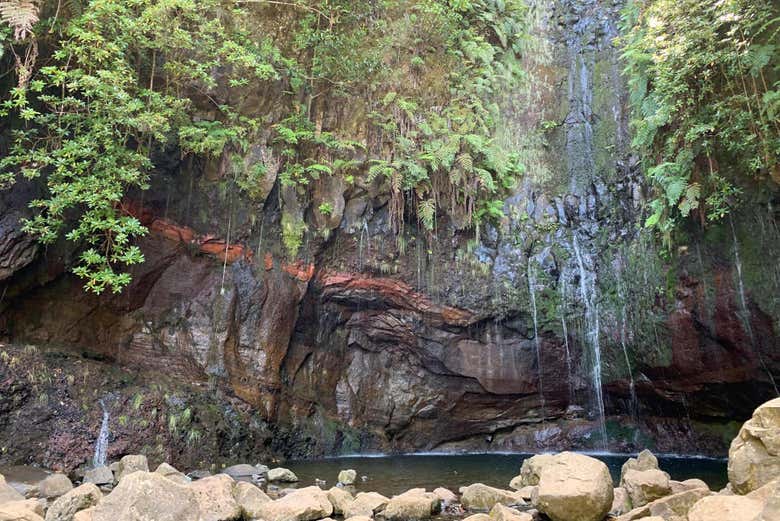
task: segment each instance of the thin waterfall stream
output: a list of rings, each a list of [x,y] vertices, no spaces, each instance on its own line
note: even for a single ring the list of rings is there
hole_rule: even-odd
[[[95,446],[95,452],[93,458],[93,466],[96,468],[104,466],[107,464],[107,451],[110,431],[109,430],[109,424],[110,414],[102,398],[99,403],[103,412],[103,416],[100,429]]]
[[[536,280],[534,271],[530,259],[529,260],[527,270],[530,299],[532,310],[534,338],[535,351],[538,375],[538,381],[540,401],[542,412],[542,419],[545,415],[545,403],[543,383],[543,376],[541,354],[541,344],[539,334],[537,309],[536,300]]]

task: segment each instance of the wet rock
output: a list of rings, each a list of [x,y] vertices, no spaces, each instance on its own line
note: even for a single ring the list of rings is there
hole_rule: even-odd
[[[147,457],[143,455],[125,455],[118,463],[116,471],[115,470],[116,481],[119,482],[126,476],[132,473],[139,471],[148,472],[149,470]]]
[[[628,470],[636,470],[641,471],[659,469],[657,458],[649,450],[645,449],[638,454],[637,458],[629,458],[623,465],[621,469],[621,476],[620,485],[623,486],[624,476]]]
[[[480,483],[476,483],[461,489],[461,502],[466,509],[473,510],[478,510],[489,511],[497,504],[501,504],[506,506],[518,504],[522,504],[523,500],[515,492],[494,488]]]
[[[516,510],[510,508],[500,504],[496,504],[491,510],[488,516],[492,521],[533,521],[533,517],[527,513],[521,513]]]
[[[389,501],[388,498],[375,492],[361,492],[356,495],[354,500],[348,505],[344,511],[344,517],[348,518],[356,516],[367,516],[372,517],[386,506]]]
[[[333,507],[333,514],[338,515],[343,515],[347,507],[354,499],[351,493],[340,487],[333,487],[327,491],[327,496]]]
[[[343,485],[350,485],[354,484],[357,476],[357,471],[350,469],[346,470],[339,471],[338,478],[338,483],[341,483]]]
[[[703,498],[693,505],[688,514],[688,521],[753,521],[762,513],[764,506],[761,501],[742,496],[718,496],[716,495]]]
[[[254,519],[259,518],[261,506],[266,503],[272,501],[260,488],[248,482],[238,481],[233,491],[235,500],[246,517]]]
[[[457,503],[458,499],[457,495],[448,489],[440,487],[433,490],[433,494],[437,496],[444,505],[448,505],[452,504]]]
[[[35,258],[39,245],[34,236],[23,231],[21,221],[24,217],[20,212],[4,210],[0,217],[0,281],[5,280],[32,262]]]
[[[7,484],[4,476],[0,473],[0,504],[7,502],[14,501],[21,501],[25,499],[23,495],[16,491],[14,488]]]
[[[434,514],[440,512],[440,500],[435,494],[426,492],[425,489],[413,489],[390,499],[382,513],[383,517],[392,521],[410,521],[430,518]]]
[[[138,471],[124,476],[114,490],[100,501],[92,513],[93,521],[147,521],[151,519],[158,521],[198,520],[200,514],[195,492],[188,486],[179,485],[156,473]]]
[[[167,463],[164,462],[159,465],[155,471],[157,473],[176,483],[183,485],[188,485],[192,480]]]
[[[732,442],[729,451],[728,471],[729,479],[734,491],[739,494],[746,494],[768,483],[780,474],[780,398],[776,398],[760,406],[755,410],[751,419],[744,423],[737,436]]]
[[[94,483],[85,483],[71,490],[57,499],[48,509],[45,518],[46,521],[72,521],[74,516],[78,512],[94,506],[102,499],[103,494]]]
[[[613,483],[607,466],[599,460],[580,454],[564,452],[555,456],[553,461],[542,468],[539,478],[539,488],[533,499],[534,506],[554,521],[601,521],[610,509],[613,501]]]
[[[92,483],[98,485],[114,484],[114,475],[110,468],[106,466],[101,466],[91,469],[90,469],[85,472],[83,481],[86,483]]]
[[[239,519],[241,515],[241,509],[233,496],[235,481],[229,476],[224,473],[209,477],[195,481],[189,486],[194,493],[200,512],[200,521],[227,521]]]
[[[517,477],[511,481],[522,486],[534,486],[539,484],[539,476],[542,469],[553,461],[554,455],[550,454],[538,454],[540,455],[535,455],[523,461],[521,468],[519,477],[520,479],[518,484]]]
[[[631,502],[628,494],[623,487],[616,487],[613,491],[613,502],[609,512],[613,515],[617,516],[626,513],[632,509]]]
[[[57,473],[49,476],[42,480],[38,485],[38,495],[43,498],[50,499],[59,497],[73,489],[73,484],[69,478],[63,474]]]
[[[636,507],[642,506],[652,501],[668,495],[672,493],[669,477],[665,472],[656,469],[642,470],[628,469],[623,476],[622,486],[628,494],[632,505]]]
[[[268,502],[260,506],[258,518],[267,521],[309,521],[323,518],[332,515],[333,508],[327,497],[327,494],[318,487],[307,487],[296,491],[280,499]]]
[[[267,477],[269,481],[276,482],[283,482],[292,483],[298,481],[298,477],[294,473],[288,469],[284,468],[275,468],[268,471]]]

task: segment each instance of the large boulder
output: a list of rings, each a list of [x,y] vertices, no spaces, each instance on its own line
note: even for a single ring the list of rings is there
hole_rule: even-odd
[[[346,506],[343,517],[348,518],[358,516],[367,516],[371,517],[385,507],[389,501],[388,498],[375,492],[362,492],[357,494],[354,500]]]
[[[16,501],[21,501],[25,499],[24,496],[17,491],[7,483],[4,476],[0,473],[0,504],[7,502]]]
[[[649,450],[645,449],[638,454],[636,458],[629,458],[623,465],[621,469],[621,475],[620,486],[624,486],[623,482],[627,471],[630,470],[644,471],[649,470],[658,470],[659,468],[657,458]]]
[[[461,502],[464,507],[470,510],[483,511],[488,512],[497,504],[501,504],[507,506],[524,503],[517,493],[488,486],[480,483],[476,483],[468,486],[461,489]]]
[[[333,487],[327,491],[327,496],[333,507],[333,514],[338,515],[343,515],[347,507],[354,499],[351,493],[340,487]]]
[[[286,482],[290,483],[297,482],[298,478],[291,470],[284,468],[275,468],[268,471],[267,475],[268,481],[279,482]]]
[[[98,485],[106,485],[114,483],[114,474],[108,466],[100,466],[88,470],[85,472],[83,482],[86,483],[92,483]]]
[[[60,473],[56,473],[48,476],[38,483],[38,496],[47,499],[51,499],[59,497],[70,491],[74,488],[71,480],[65,475]]]
[[[159,474],[174,482],[182,485],[186,485],[190,483],[191,479],[166,462],[163,462],[156,468],[155,473]]]
[[[262,505],[272,500],[259,488],[251,483],[241,481],[236,483],[234,490],[234,497],[241,510],[247,518],[254,519],[259,518]]]
[[[119,461],[115,471],[116,481],[119,482],[126,476],[139,471],[148,472],[149,470],[147,457],[143,455],[126,455]]]
[[[235,481],[229,476],[225,474],[220,474],[192,482],[190,489],[194,492],[200,511],[200,521],[228,521],[240,519],[242,512],[234,497],[234,491]]]
[[[265,503],[260,506],[257,518],[266,521],[310,521],[324,518],[332,514],[333,508],[327,497],[326,493],[318,487],[313,486],[297,490],[279,499]]]
[[[639,507],[660,498],[671,494],[672,492],[669,475],[662,471],[657,469],[642,470],[628,469],[623,477],[623,481],[622,486],[628,494],[633,507]]]
[[[68,492],[60,497],[49,507],[45,517],[45,521],[72,521],[76,513],[80,511],[95,506],[102,499],[103,495],[99,488],[93,483],[85,483]]]
[[[754,521],[763,511],[764,505],[761,501],[742,496],[724,496],[715,495],[702,498],[693,506],[688,513],[688,521]]]
[[[739,494],[746,494],[766,484],[780,475],[780,398],[776,398],[758,407],[754,412],[752,418],[744,423],[737,436],[732,442],[729,450],[728,471],[729,480],[734,491]]]
[[[409,521],[427,519],[440,511],[441,502],[435,494],[426,492],[425,489],[412,489],[390,499],[382,513],[384,518],[393,521]]]
[[[139,471],[129,474],[124,473],[115,489],[101,500],[92,513],[92,521],[170,521],[197,520],[201,516],[195,493],[190,487],[177,484],[156,473]]]
[[[518,489],[524,486],[533,486],[538,485],[540,472],[547,465],[552,462],[555,456],[552,454],[538,454],[540,455],[535,455],[523,461],[520,472],[520,475],[513,479],[510,485],[514,482],[516,489]]]
[[[564,452],[555,456],[553,461],[543,467],[540,473],[538,489],[534,498],[534,506],[554,521],[601,521],[610,510],[613,500],[613,482],[607,466],[597,459],[577,453]]]
[[[353,485],[355,482],[357,476],[357,472],[351,468],[346,470],[341,470],[338,475],[338,483],[341,483],[343,485]]]

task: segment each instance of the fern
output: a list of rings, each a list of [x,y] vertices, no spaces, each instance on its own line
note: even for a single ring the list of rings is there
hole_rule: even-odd
[[[434,227],[434,220],[436,211],[436,207],[434,199],[430,198],[420,201],[418,204],[418,215],[422,224],[428,231],[432,231]]]
[[[37,1],[33,0],[8,0],[0,2],[0,19],[4,23],[8,24],[13,30],[15,40],[20,41],[25,39],[28,35],[32,35],[32,26],[39,21],[39,6]]]

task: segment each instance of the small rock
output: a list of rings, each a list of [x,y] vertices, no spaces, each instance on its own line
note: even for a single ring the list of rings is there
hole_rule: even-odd
[[[480,483],[476,483],[462,489],[461,502],[466,509],[473,510],[478,510],[489,511],[498,503],[508,506],[518,504],[522,504],[523,500],[515,492],[494,488]]]
[[[715,495],[702,498],[692,507],[688,513],[688,521],[754,521],[762,512],[764,506],[761,501],[742,496],[719,496]]]
[[[57,473],[48,476],[38,483],[38,495],[43,498],[50,499],[56,498],[61,496],[73,489],[73,484],[69,478],[63,474]]]
[[[617,516],[625,513],[631,510],[631,502],[628,494],[623,487],[616,487],[613,491],[613,501],[612,506],[610,509],[610,514]]]
[[[94,506],[102,499],[103,495],[95,483],[85,483],[68,492],[57,499],[49,508],[45,517],[45,521],[72,521],[74,516],[78,512]]]
[[[236,480],[242,480],[240,479],[250,480],[253,475],[260,474],[257,467],[247,464],[236,464],[228,467],[222,470],[222,473],[227,475],[231,477]],[[267,473],[267,467],[265,472]]]
[[[357,476],[357,472],[351,468],[346,470],[341,470],[338,475],[338,482],[344,485],[350,485],[354,484]]]
[[[194,480],[202,479],[209,476],[214,475],[208,470],[197,470],[187,473],[187,476]]]
[[[673,480],[669,481],[672,493],[674,494],[688,490],[699,488],[705,488],[709,490],[709,486],[702,480],[693,478],[695,479],[689,479],[681,482]]]
[[[229,476],[225,474],[219,474],[195,481],[188,487],[193,491],[200,510],[200,521],[221,521],[237,519],[241,516],[241,510],[233,495],[235,481]]]
[[[356,516],[367,516],[372,517],[389,503],[389,498],[375,492],[362,492],[357,494],[355,498],[344,510],[344,517],[348,518]]]
[[[287,483],[297,482],[298,480],[297,476],[291,471],[285,468],[275,468],[268,471],[268,475],[267,476],[269,481],[282,482],[289,482]]]
[[[117,471],[115,471],[116,481],[119,482],[126,476],[134,472],[140,471],[149,472],[148,461],[145,455],[125,455],[119,462]]]
[[[354,500],[353,496],[346,489],[339,487],[333,487],[327,491],[327,496],[333,507],[333,514],[338,515],[343,515],[347,506]]]
[[[157,468],[155,472],[178,484],[185,485],[189,484],[192,480],[167,463],[163,462]]]
[[[259,518],[261,506],[271,500],[260,488],[248,482],[240,481],[236,483],[233,493],[235,500],[246,517],[253,519]]]
[[[100,466],[86,471],[83,480],[84,483],[92,483],[98,485],[114,484],[114,475],[110,468],[106,466]]]
[[[534,494],[538,490],[538,486],[525,486],[517,490],[516,495],[527,501],[530,501]]]

